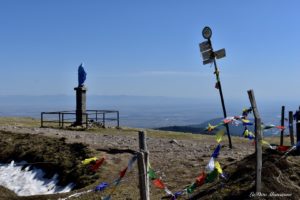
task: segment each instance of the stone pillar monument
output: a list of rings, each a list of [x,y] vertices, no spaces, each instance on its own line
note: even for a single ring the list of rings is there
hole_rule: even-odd
[[[87,89],[84,85],[84,81],[86,80],[86,73],[83,67],[83,64],[81,64],[78,69],[78,87],[73,88],[76,92],[76,122],[73,124],[76,126],[80,126],[86,123],[86,114],[85,116],[86,110],[86,93]]]

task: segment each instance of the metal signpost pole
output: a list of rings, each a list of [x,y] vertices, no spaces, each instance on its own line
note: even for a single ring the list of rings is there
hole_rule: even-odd
[[[221,100],[223,112],[224,118],[228,117],[227,116],[227,115],[224,99],[222,89],[221,82],[219,76],[219,72],[216,64],[216,60],[214,59],[215,72],[217,81],[217,84]],[[232,148],[231,135],[230,137],[229,127],[227,123],[225,125],[228,137],[229,143],[229,147]]]
[[[216,59],[219,59],[225,57],[225,49],[222,49],[214,52],[212,46],[210,38],[211,38],[212,32],[210,28],[208,27],[204,27],[202,34],[205,39],[207,39],[208,40],[199,44],[203,59],[203,65],[208,64],[213,62],[214,64],[216,79],[217,80],[216,87],[219,91],[221,99],[222,106],[224,117],[225,119],[227,116],[226,109],[223,95],[222,88],[219,75],[219,71],[216,63]],[[230,148],[232,148],[231,136],[230,135],[229,128],[228,124],[225,124],[226,129],[228,137],[229,145]]]

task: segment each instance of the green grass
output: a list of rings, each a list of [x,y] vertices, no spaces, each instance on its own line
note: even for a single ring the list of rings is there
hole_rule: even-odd
[[[0,117],[0,126],[4,126],[6,125],[13,126],[30,127],[40,127],[40,120],[38,119],[33,118],[29,117]]]

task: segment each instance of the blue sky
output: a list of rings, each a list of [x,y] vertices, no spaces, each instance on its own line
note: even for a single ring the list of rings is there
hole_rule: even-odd
[[[47,1],[31,0],[24,1],[2,0],[0,4],[0,54],[1,70],[0,95],[32,95],[59,94],[74,95],[74,88],[77,84],[77,68],[83,61],[87,75],[86,83],[89,94],[106,95],[129,95],[152,96],[187,97],[203,99],[219,99],[218,91],[214,88],[215,80],[213,69],[207,65],[203,66],[198,45],[203,39],[201,33],[203,27],[209,25],[213,31],[212,42],[215,49],[225,48],[228,56],[218,61],[225,99],[247,100],[247,89],[254,89],[257,98],[268,100],[296,100],[300,98],[299,86],[300,62],[300,22],[299,1],[273,1],[269,0],[259,1],[201,1],[157,0],[149,1],[127,0],[94,1],[58,0]]]

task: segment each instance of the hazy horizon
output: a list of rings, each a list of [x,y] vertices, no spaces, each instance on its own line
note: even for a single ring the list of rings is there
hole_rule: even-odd
[[[105,109],[120,110],[121,125],[144,128],[153,128],[165,126],[182,125],[189,125],[200,124],[211,119],[223,117],[221,104],[217,98],[214,101],[184,98],[165,97],[121,96],[113,96],[87,95],[87,109]],[[40,118],[40,113],[44,111],[52,111],[75,110],[75,95],[50,95],[32,96],[28,95],[24,96],[20,95],[14,96],[9,95],[7,96],[0,95],[0,116],[24,116]],[[257,99],[258,108],[263,120],[267,123],[274,123],[278,124],[280,120],[281,108],[282,104],[286,106],[286,117],[288,111],[295,111],[299,105],[295,102],[288,102],[281,104],[283,102],[263,102]],[[250,102],[230,101],[226,101],[227,115],[230,116],[241,115],[242,109],[250,106]]]

